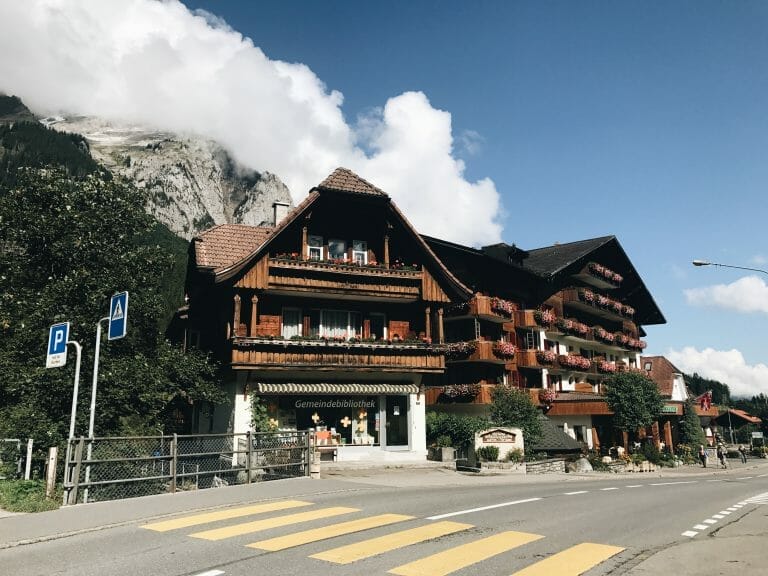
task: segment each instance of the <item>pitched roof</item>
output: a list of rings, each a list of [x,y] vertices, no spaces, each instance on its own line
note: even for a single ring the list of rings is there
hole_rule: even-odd
[[[542,437],[529,448],[536,451],[559,452],[569,452],[580,451],[583,445],[567,434],[551,420],[545,416],[539,414],[539,419],[541,423]]]
[[[733,416],[742,419],[748,423],[758,425],[762,422],[761,418],[753,416],[742,410],[738,409],[727,409],[723,414],[719,415],[716,419],[719,423],[721,423],[727,420],[727,416],[729,413]]]
[[[671,397],[673,392],[675,374],[682,374],[682,372],[678,369],[666,358],[662,356],[641,356],[640,365],[644,369],[650,362],[651,368],[647,373],[657,386],[661,395],[667,397]]]
[[[196,260],[197,266],[203,268],[220,269],[240,260],[258,248],[275,229],[271,227],[258,227],[236,224],[221,224],[203,232],[193,239]]]
[[[536,249],[528,250],[528,256],[524,262],[524,266],[543,276],[549,276],[553,275],[611,241],[617,240],[615,236],[602,237],[549,246]]]
[[[319,190],[327,190],[350,193],[388,197],[386,193],[350,170],[345,168],[339,167],[315,188]]]

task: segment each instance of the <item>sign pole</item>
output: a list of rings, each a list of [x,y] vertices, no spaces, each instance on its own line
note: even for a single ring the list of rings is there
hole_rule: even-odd
[[[96,331],[96,337],[92,383],[88,435],[89,442],[87,448],[86,460],[90,462],[92,454],[93,441],[94,435],[95,414],[98,376],[100,352],[101,334],[102,332],[101,323],[110,319],[109,317],[104,317],[97,322]],[[83,498],[84,503],[88,503],[88,486],[90,479],[90,463],[86,464],[85,479],[85,488]]]
[[[72,403],[70,424],[69,435],[67,445],[64,473],[64,482],[66,487],[69,474],[69,462],[71,446],[74,434],[77,406],[77,399],[79,387],[79,382],[81,362],[82,348],[78,342],[74,341],[67,341],[67,344],[75,345],[76,353],[76,362]],[[64,500],[63,504],[67,505],[68,494],[65,488]]]

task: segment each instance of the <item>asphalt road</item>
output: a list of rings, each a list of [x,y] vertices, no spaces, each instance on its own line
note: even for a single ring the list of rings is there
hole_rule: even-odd
[[[655,474],[540,477],[467,477],[443,470],[358,472],[324,480],[296,480],[73,507],[54,512],[0,519],[0,565],[2,573],[17,576],[64,575],[90,576],[145,575],[235,576],[262,573],[284,575],[331,574],[338,576],[366,574],[519,576],[628,574],[659,552],[710,538],[713,532],[734,524],[768,501],[768,467],[674,475]],[[691,574],[709,574],[694,558],[687,563]]]

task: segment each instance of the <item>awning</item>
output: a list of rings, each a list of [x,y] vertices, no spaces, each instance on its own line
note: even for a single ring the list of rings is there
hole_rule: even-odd
[[[305,395],[394,395],[419,394],[419,386],[412,384],[352,383],[254,383],[255,393],[270,394]]]

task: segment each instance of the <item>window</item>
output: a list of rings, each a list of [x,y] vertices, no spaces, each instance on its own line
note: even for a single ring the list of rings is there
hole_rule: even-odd
[[[370,313],[370,337],[376,339],[387,339],[387,331],[385,318],[384,314],[376,313]]]
[[[650,372],[652,369],[652,363],[650,362],[645,362],[644,365],[644,370]]]
[[[328,246],[329,258],[336,260],[347,260],[346,243],[344,240],[336,239],[329,239]]]
[[[353,240],[353,246],[352,261],[359,265],[363,265],[367,264],[367,242],[359,240]]]
[[[321,310],[321,316],[320,337],[345,339],[361,335],[362,331],[361,324],[361,315],[357,312],[353,312],[334,310]]]
[[[579,442],[586,443],[586,426],[580,425],[576,425],[572,427],[574,432],[575,439]]]
[[[323,239],[321,236],[311,235],[308,238],[308,259],[313,260],[323,260]]]
[[[289,339],[292,337],[302,335],[302,325],[301,310],[296,308],[284,308],[282,314],[282,334],[283,338]]]

